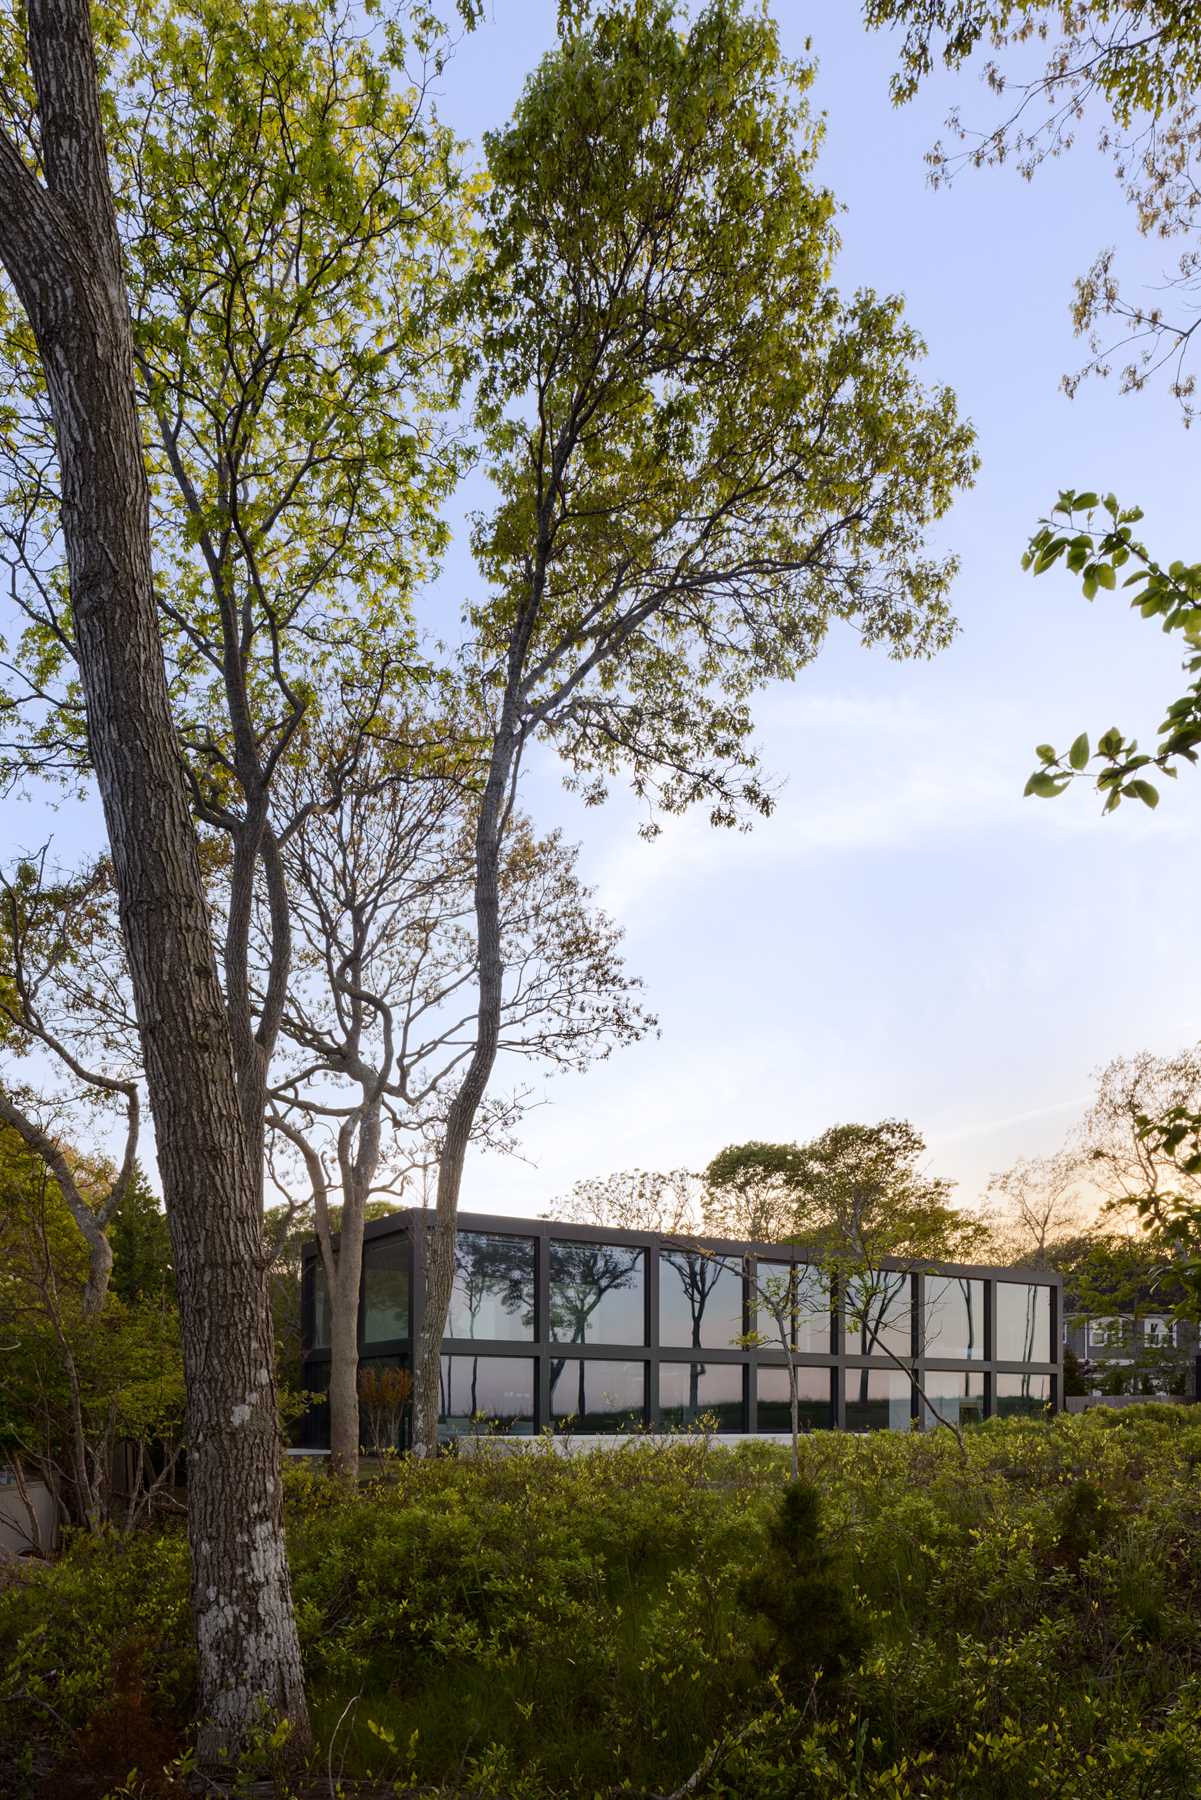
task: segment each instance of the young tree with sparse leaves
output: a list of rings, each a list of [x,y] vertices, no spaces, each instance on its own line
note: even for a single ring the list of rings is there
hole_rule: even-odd
[[[705,1173],[714,1211],[771,1218],[773,1240],[797,1243],[836,1296],[846,1330],[859,1336],[863,1354],[884,1356],[910,1379],[933,1419],[951,1430],[963,1450],[961,1429],[928,1398],[911,1357],[897,1353],[890,1340],[894,1331],[911,1338],[916,1315],[911,1274],[891,1268],[895,1258],[919,1270],[923,1264],[971,1260],[987,1239],[987,1226],[951,1205],[951,1183],[924,1173],[925,1143],[907,1121],[887,1120],[873,1126],[839,1125],[804,1145],[755,1142],[728,1148],[712,1160]],[[775,1311],[788,1306],[788,1294],[774,1294]]]
[[[20,862],[10,875],[0,874],[0,1047],[6,1055],[0,1082],[0,1119],[45,1166],[86,1245],[89,1272],[81,1300],[85,1314],[98,1315],[104,1304],[113,1264],[110,1229],[136,1175],[141,1113],[141,1078],[123,960],[119,953],[111,866],[104,862],[78,879],[58,879],[48,872],[45,853]],[[61,1122],[68,1115],[77,1136],[81,1108],[103,1115],[115,1108],[122,1117],[123,1150],[118,1163],[104,1180],[79,1181],[76,1161],[62,1135]],[[29,1056],[40,1053],[40,1067],[29,1066]]]
[[[304,1171],[321,1257],[331,1353],[329,1402],[332,1468],[353,1480],[359,1455],[358,1321],[365,1221],[372,1197],[399,1190],[412,1170],[425,1167],[470,1045],[477,952],[472,912],[472,835],[475,805],[470,779],[450,780],[443,756],[432,760],[427,745],[457,740],[450,720],[410,721],[359,757],[353,786],[337,808],[305,807],[304,794],[320,788],[320,771],[297,771],[293,804],[305,821],[284,850],[297,949],[281,1025],[283,1051],[269,1077],[269,1125],[278,1145],[291,1148]],[[575,870],[575,853],[556,832],[538,838],[523,815],[512,813],[499,868],[499,920],[504,968],[499,1053],[508,1066],[577,1070],[652,1026],[621,963],[619,931],[594,907]],[[529,1102],[529,1089],[519,1085],[478,1110],[473,1141],[507,1149]],[[337,1240],[330,1210],[338,1199]]]

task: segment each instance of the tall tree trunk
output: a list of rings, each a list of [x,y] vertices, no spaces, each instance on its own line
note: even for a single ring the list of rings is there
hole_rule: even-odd
[[[134,393],[132,337],[105,152],[87,0],[27,0],[29,55],[37,97],[45,186],[36,181],[12,144],[0,137],[0,253],[36,334],[56,428],[73,618],[91,750],[108,830],[156,1133],[177,1275],[188,1408],[189,1537],[201,1711],[198,1758],[208,1766],[235,1749],[264,1717],[290,1719],[296,1738],[308,1730],[284,1539],[272,1344],[255,1173],[247,1147],[194,834],[172,727],[152,580],[147,486]]]
[[[358,1479],[358,1292],[348,1297],[341,1293],[330,1308],[330,1466],[330,1472],[345,1482]],[[339,1289],[343,1288],[342,1274],[352,1267],[360,1267],[361,1258],[350,1258],[339,1245]]]
[[[453,1285],[456,1224],[464,1163],[478,1109],[485,1093],[496,1058],[503,1000],[503,963],[499,910],[499,864],[506,805],[517,752],[513,705],[508,695],[495,740],[476,833],[475,905],[479,967],[479,986],[475,1044],[464,1077],[449,1109],[439,1164],[435,1212],[426,1236],[424,1318],[419,1342],[414,1399],[414,1454],[425,1458],[436,1454],[441,1342],[445,1331]]]
[[[352,1484],[358,1477],[359,1464],[360,1415],[358,1389],[358,1315],[363,1256],[364,1221],[363,1210],[344,1201],[336,1262],[335,1282],[330,1286],[330,1381],[328,1397],[330,1420],[331,1473]]]
[[[791,1353],[788,1358],[789,1397],[790,1407],[791,1465],[791,1480],[796,1481],[799,1477],[799,1403],[797,1367]]]

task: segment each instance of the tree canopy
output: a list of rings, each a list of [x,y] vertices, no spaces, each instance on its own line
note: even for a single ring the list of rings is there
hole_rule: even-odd
[[[804,1145],[752,1142],[729,1147],[712,1160],[704,1174],[713,1200],[708,1216],[711,1225],[723,1218],[731,1227],[767,1226],[770,1239],[803,1242],[830,1263],[850,1270],[886,1257],[965,1261],[984,1239],[982,1223],[951,1205],[952,1184],[923,1170],[926,1147],[922,1136],[905,1120],[886,1120],[874,1125],[838,1124]]]
[[[892,95],[907,102],[939,62],[955,71],[984,51],[983,81],[1004,109],[1000,121],[980,129],[965,124],[958,108],[947,121],[961,151],[936,144],[928,156],[935,182],[951,179],[960,166],[1014,161],[1024,176],[1073,146],[1081,126],[1098,113],[1097,144],[1109,158],[1141,232],[1162,241],[1185,240],[1174,275],[1166,285],[1172,301],[1128,299],[1122,291],[1113,249],[1103,249],[1076,283],[1073,317],[1078,331],[1089,340],[1091,358],[1082,370],[1064,379],[1070,393],[1088,373],[1110,374],[1117,359],[1123,390],[1138,389],[1164,367],[1187,422],[1193,417],[1196,378],[1188,359],[1197,325],[1193,300],[1201,271],[1197,245],[1201,192],[1197,179],[1201,123],[1196,97],[1201,74],[1201,16],[1194,5],[1171,0],[937,0],[864,0],[864,18],[869,27],[898,27],[903,31]],[[1117,345],[1108,340],[1112,328],[1122,334]],[[1038,71],[1031,54],[1044,59]]]

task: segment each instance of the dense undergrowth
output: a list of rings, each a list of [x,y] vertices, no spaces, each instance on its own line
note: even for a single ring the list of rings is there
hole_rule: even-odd
[[[786,1461],[767,1444],[728,1451],[703,1439],[566,1460],[548,1453],[404,1464],[352,1497],[304,1471],[289,1480],[290,1545],[323,1779],[373,1776],[398,1788],[531,1800],[564,1795],[669,1795],[700,1769],[695,1795],[830,1800],[851,1796],[1191,1800],[1201,1791],[1201,1415],[1190,1408],[1149,1407],[1043,1422],[994,1422],[969,1434],[965,1462],[949,1435],[810,1436],[802,1446],[802,1475],[819,1493],[819,1542],[806,1504],[782,1513]],[[183,1534],[172,1531],[120,1541],[77,1541],[54,1566],[37,1569],[0,1594],[0,1792],[39,1797],[181,1794],[186,1757],[191,1679]]]

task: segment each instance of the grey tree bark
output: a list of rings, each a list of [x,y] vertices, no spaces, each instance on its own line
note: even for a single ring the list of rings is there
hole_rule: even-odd
[[[40,123],[44,181],[38,181],[12,144],[0,136],[0,254],[37,338],[56,430],[62,482],[62,522],[91,750],[112,852],[176,1264],[188,1398],[189,1508],[192,1596],[200,1675],[199,1761],[212,1766],[265,1717],[289,1719],[298,1738],[308,1730],[282,1525],[280,1454],[257,1179],[248,1148],[196,847],[174,740],[153,591],[147,489],[135,399],[132,337],[102,128],[87,0],[28,0],[26,35]]]
[[[328,1397],[330,1424],[330,1468],[332,1476],[352,1484],[357,1480],[359,1465],[360,1415],[358,1399],[359,1346],[358,1341],[359,1294],[362,1276],[366,1205],[380,1162],[381,1111],[378,1096],[366,1102],[361,1112],[344,1122],[338,1137],[342,1204],[336,1248],[329,1210],[329,1186],[321,1157],[300,1128],[275,1112],[271,1124],[296,1147],[305,1165],[313,1199],[316,1232],[329,1301],[330,1367]]]
[[[431,1458],[437,1450],[441,1347],[453,1288],[456,1226],[465,1157],[497,1055],[503,1004],[504,960],[501,940],[499,887],[500,853],[521,746],[516,724],[517,686],[527,647],[527,638],[519,629],[510,648],[508,685],[493,746],[476,832],[475,902],[478,960],[478,1005],[474,1045],[465,1073],[448,1112],[440,1156],[434,1216],[427,1229],[425,1305],[414,1382],[414,1454]],[[537,591],[528,615],[531,624],[536,609]]]

